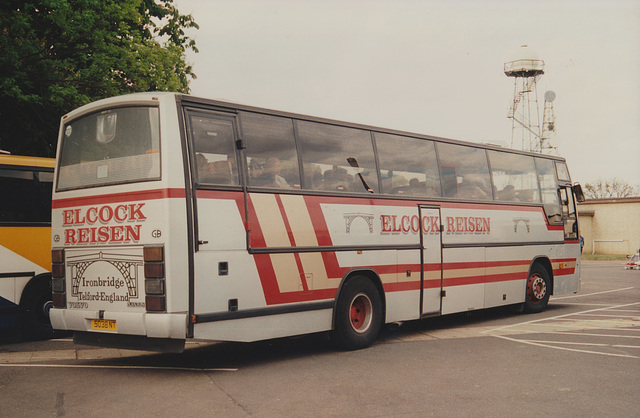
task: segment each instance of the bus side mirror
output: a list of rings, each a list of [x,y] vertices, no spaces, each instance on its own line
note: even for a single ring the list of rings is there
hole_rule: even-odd
[[[581,203],[585,201],[584,193],[580,184],[576,183],[576,184],[572,186],[572,189],[574,194],[577,201]]]

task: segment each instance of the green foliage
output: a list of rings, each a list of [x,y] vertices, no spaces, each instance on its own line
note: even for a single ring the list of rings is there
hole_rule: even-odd
[[[82,105],[98,99],[128,93],[146,91],[166,91],[189,92],[188,82],[196,76],[184,58],[187,48],[197,52],[194,40],[185,35],[184,29],[199,27],[190,15],[181,15],[171,0],[3,0],[0,10],[0,148],[16,154],[50,156],[54,155],[60,116]]]

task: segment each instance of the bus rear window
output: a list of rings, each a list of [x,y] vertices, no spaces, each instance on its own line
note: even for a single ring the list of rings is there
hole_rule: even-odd
[[[61,153],[59,157],[59,169],[57,190],[64,190],[158,179],[160,178],[159,131],[158,107],[137,107],[124,107],[101,111],[72,121],[64,125],[63,129]]]

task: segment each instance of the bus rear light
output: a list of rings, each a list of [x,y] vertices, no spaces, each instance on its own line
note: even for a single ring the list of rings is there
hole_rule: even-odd
[[[145,278],[163,278],[164,276],[164,264],[162,263],[145,263],[144,266],[144,270]]]
[[[52,263],[52,277],[55,278],[63,278],[65,277],[64,264],[62,264]]]
[[[162,312],[166,311],[165,278],[164,246],[145,246],[143,250],[144,262],[145,290],[146,298],[145,303],[147,312]]]
[[[66,308],[66,294],[64,293],[53,293],[52,297],[53,307],[58,308]]]
[[[165,296],[146,296],[145,300],[146,308],[147,312],[164,312],[166,309]]]
[[[66,308],[65,269],[65,258],[63,249],[52,249],[51,255],[52,261],[52,266],[51,271],[52,277],[51,281],[52,293],[52,300],[54,308]]]
[[[64,250],[62,249],[53,249],[51,253],[52,257],[52,263],[60,263],[60,264],[64,263]]]
[[[63,278],[59,278],[55,277],[53,278],[52,279],[52,291],[55,293],[64,293],[65,291],[65,279]]]
[[[145,262],[164,262],[163,246],[149,246],[144,248],[143,253]]]
[[[145,282],[145,293],[148,295],[164,295],[164,279],[146,279]]]

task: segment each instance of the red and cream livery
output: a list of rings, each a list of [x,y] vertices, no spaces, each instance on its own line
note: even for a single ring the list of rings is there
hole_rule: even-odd
[[[330,330],[338,345],[351,349],[372,344],[382,324],[510,304],[523,304],[531,313],[545,308],[550,295],[579,291],[580,252],[574,201],[580,189],[571,185],[563,159],[230,104],[165,93],[123,96],[93,103],[64,116],[61,125],[53,203],[52,233],[54,328],[75,330],[77,342],[162,350],[181,350],[186,338],[234,341],[251,341]]]

